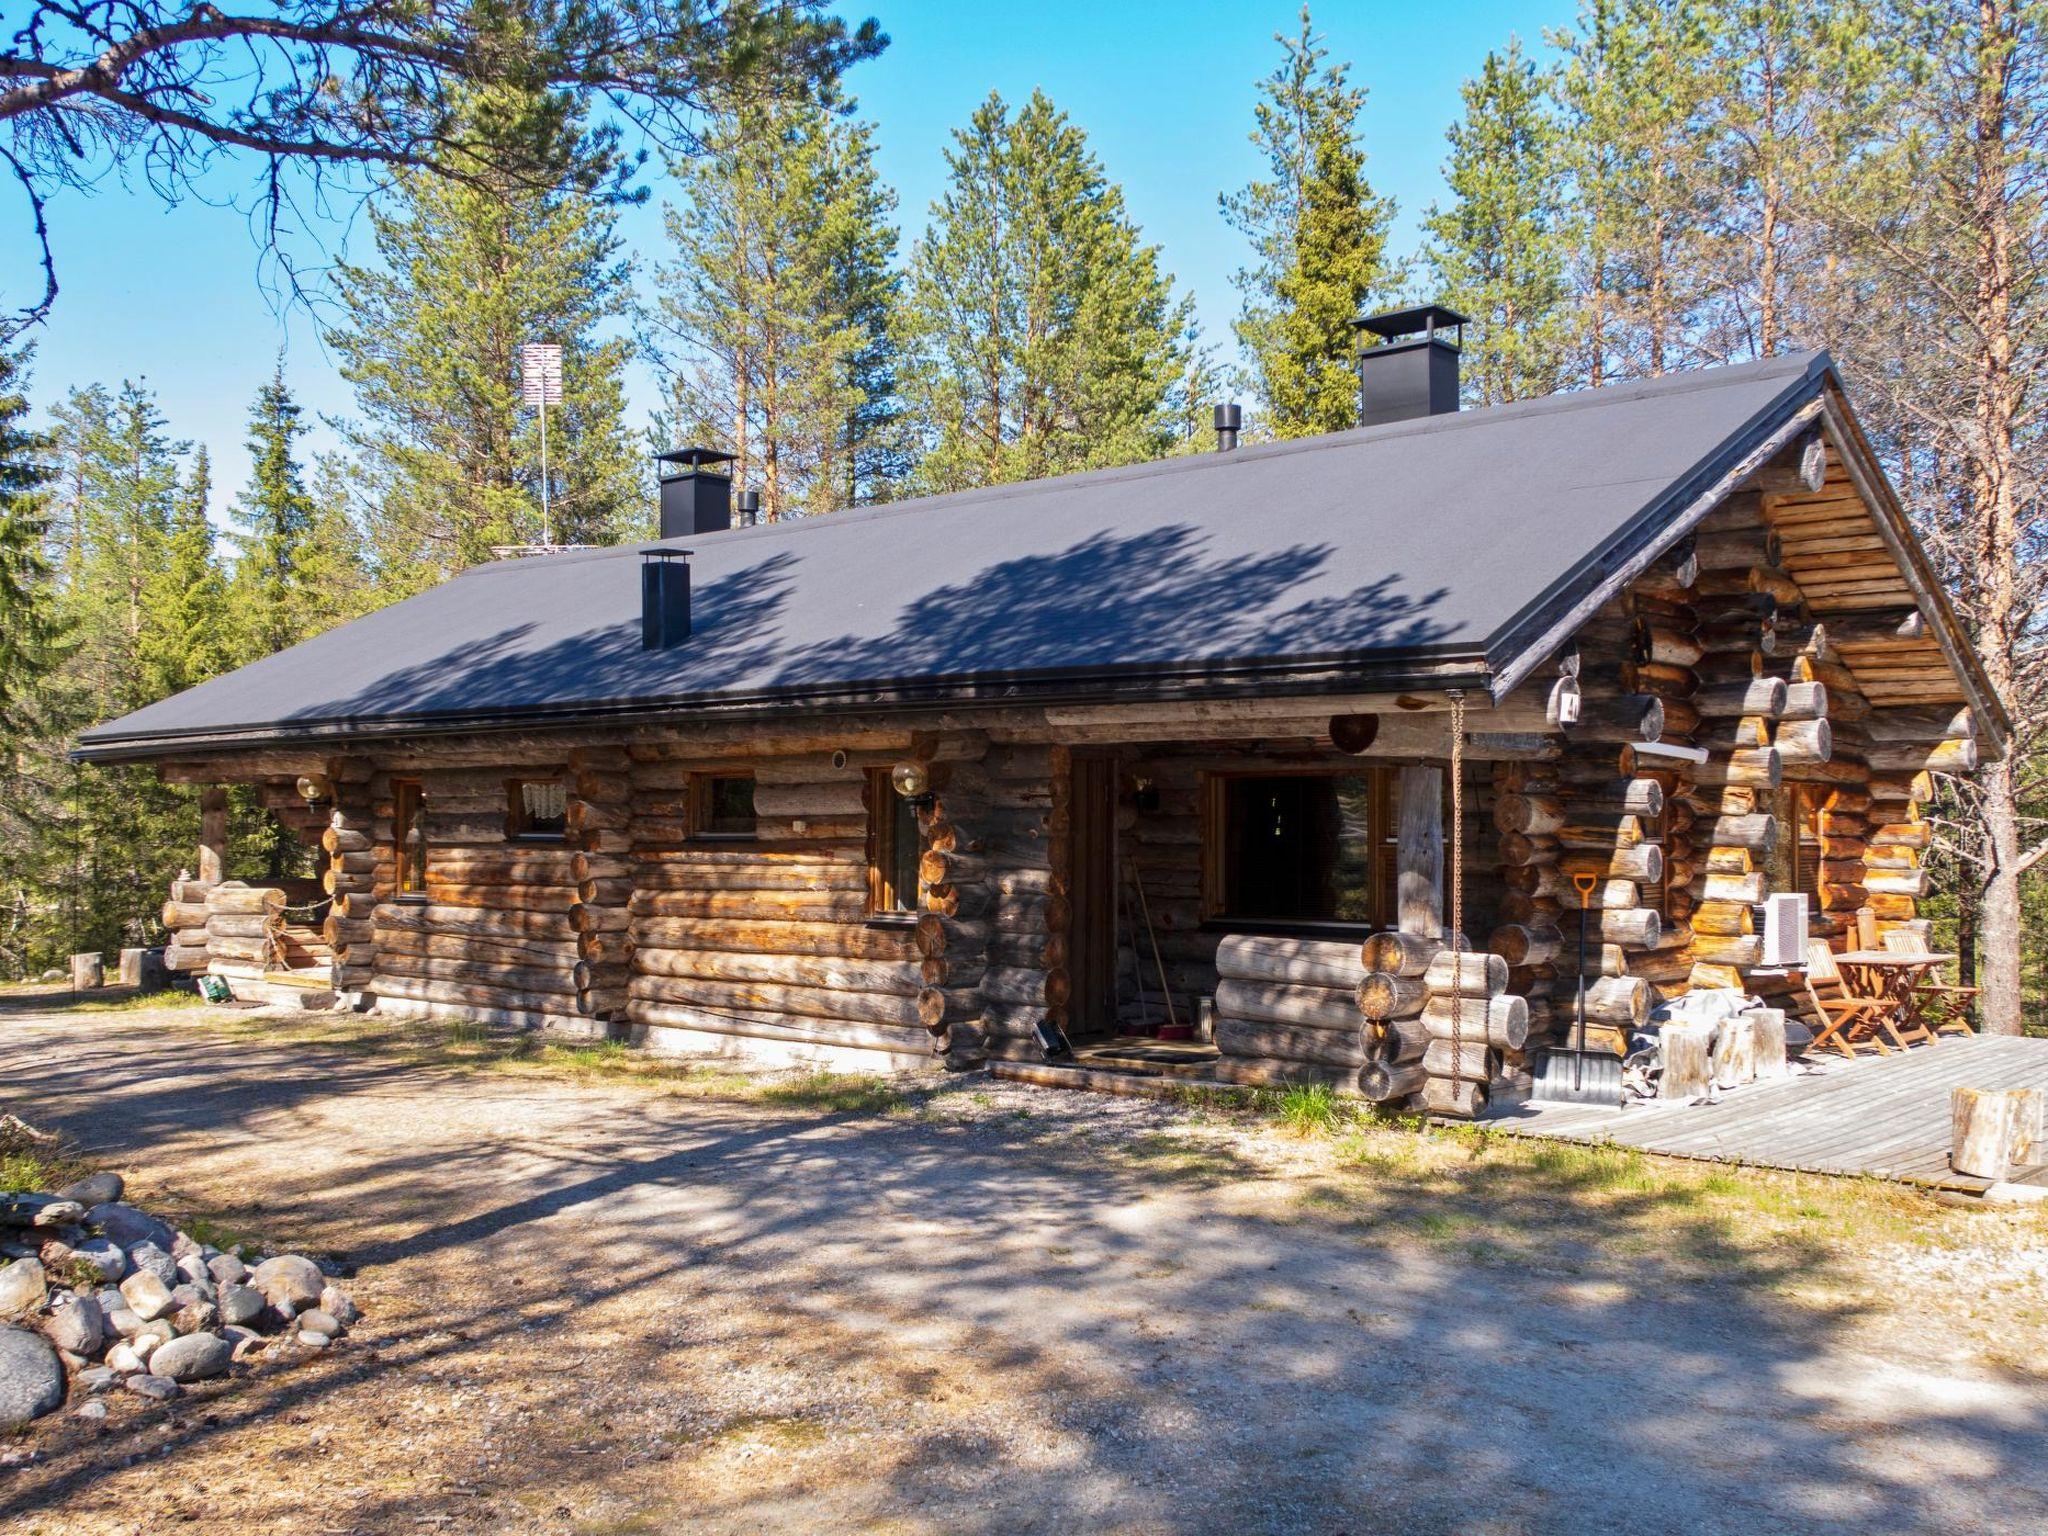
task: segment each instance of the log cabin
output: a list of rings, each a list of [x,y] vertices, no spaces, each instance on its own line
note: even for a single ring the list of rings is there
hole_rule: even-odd
[[[239,991],[316,984],[353,1009],[598,1033],[661,1048],[890,1069],[1097,1052],[1165,1036],[1227,1083],[1326,1084],[1382,1102],[1467,1117],[1516,1098],[1584,994],[1597,1037],[1613,1045],[1659,1001],[1701,986],[1793,991],[1763,946],[1767,897],[1802,892],[1812,934],[1847,943],[1858,920],[1921,928],[1931,781],[2001,752],[2011,729],[1824,353],[1796,354],[1470,411],[1458,409],[1459,316],[1433,306],[1361,320],[1359,427],[1323,437],[1239,447],[1234,408],[1219,408],[1216,452],[775,523],[736,527],[725,455],[693,448],[661,456],[659,540],[509,557],[84,734],[75,753],[203,787],[199,862],[163,908],[172,967],[217,973]],[[221,859],[228,785],[251,785],[315,850],[305,890],[229,879]]]

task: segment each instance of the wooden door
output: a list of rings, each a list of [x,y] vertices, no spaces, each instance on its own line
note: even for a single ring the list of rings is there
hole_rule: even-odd
[[[1076,754],[1071,757],[1070,828],[1069,1030],[1077,1039],[1116,1033],[1115,967],[1116,963],[1116,763],[1112,756]]]

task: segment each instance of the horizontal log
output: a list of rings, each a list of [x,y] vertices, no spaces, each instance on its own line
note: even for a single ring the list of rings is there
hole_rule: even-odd
[[[378,977],[405,977],[437,979],[517,993],[571,996],[576,991],[572,960],[557,967],[499,965],[474,957],[446,958],[387,951],[380,952],[375,963]]]
[[[1429,1079],[1427,1068],[1418,1061],[1412,1064],[1402,1065],[1381,1061],[1370,1063],[1359,1074],[1358,1083],[1361,1094],[1370,1101],[1384,1104],[1405,1098],[1423,1090]]]
[[[426,892],[431,903],[478,909],[540,913],[566,912],[578,900],[572,885],[503,884],[468,884],[438,879],[430,866]]]
[[[1354,1030],[1362,1027],[1364,1019],[1353,991],[1319,987],[1227,980],[1217,983],[1214,1002],[1218,1014],[1253,1022],[1313,1028]]]
[[[1385,932],[1369,936],[1363,947],[1362,960],[1368,970],[1400,976],[1423,975],[1443,946],[1441,940],[1400,932]]]
[[[213,888],[207,895],[208,913],[273,914],[281,911],[287,903],[286,893],[278,887],[254,887],[235,882],[228,882]]]
[[[803,922],[859,921],[869,917],[867,892],[727,890],[641,890],[635,892],[627,906],[634,917],[724,917],[737,919]]]
[[[1429,995],[1424,978],[1398,976],[1383,972],[1369,972],[1358,985],[1355,996],[1359,1012],[1368,1019],[1384,1020],[1418,1014]]]
[[[1215,1027],[1215,1042],[1222,1055],[1240,1058],[1265,1058],[1316,1063],[1355,1070],[1366,1065],[1370,1057],[1365,1041],[1362,1019],[1354,1029],[1299,1028],[1219,1015]]]
[[[1829,713],[1829,696],[1826,684],[1818,681],[1802,681],[1786,684],[1784,704],[1779,716],[1786,720],[1825,720]]]
[[[1957,737],[1931,744],[1872,741],[1861,753],[1871,771],[1882,773],[1918,772],[1962,774],[1974,771],[1980,765],[1978,746],[1974,737]]]
[[[886,993],[850,991],[762,982],[743,982],[652,975],[636,972],[629,983],[629,1008],[640,1003],[670,1003],[709,1009],[725,1009],[809,1018],[832,1018],[863,1023],[914,1025],[919,1023],[918,997]]]
[[[804,818],[824,816],[858,816],[866,814],[866,784],[863,778],[852,778],[837,782],[789,783],[756,782],[754,800],[757,816],[777,818]]]
[[[1782,762],[1788,765],[1807,765],[1829,762],[1833,752],[1833,738],[1830,723],[1826,718],[1781,721],[1776,734],[1774,744]]]
[[[1488,949],[1503,958],[1511,968],[1548,964],[1561,953],[1564,942],[1557,927],[1504,924],[1496,927],[1489,936]]]
[[[567,968],[577,960],[580,948],[575,940],[542,940],[520,941],[455,934],[442,934],[413,929],[386,929],[366,944],[346,946],[352,962],[359,947],[367,954],[404,954],[443,959],[471,959],[487,964]]]
[[[1529,1013],[1526,999],[1508,992],[1488,998],[1433,996],[1419,1015],[1423,1027],[1433,1039],[1450,1040],[1455,1032],[1467,1043],[1482,1042],[1502,1049],[1521,1050],[1529,1035]]]
[[[1217,946],[1213,965],[1223,979],[1301,984],[1330,988],[1355,989],[1368,976],[1360,943],[1234,934],[1225,936]]]
[[[1767,857],[1775,845],[1778,823],[1773,815],[1759,813],[1743,815],[1725,815],[1701,824],[1695,838],[1712,847],[1743,848],[1760,857]]]
[[[408,928],[445,933],[466,933],[489,937],[574,939],[575,932],[566,914],[511,911],[493,911],[431,903],[388,902],[375,907],[373,917],[378,928]]]
[[[1556,866],[1568,885],[1573,876],[1592,876],[1604,883],[1622,881],[1654,885],[1662,880],[1665,862],[1663,849],[1657,844],[1647,842],[1605,851],[1574,850],[1561,855]],[[1566,906],[1576,906],[1576,901],[1567,901]],[[1633,905],[1632,900],[1614,904]]]
[[[1655,948],[1663,931],[1659,912],[1650,908],[1616,909],[1601,910],[1595,917],[1595,931],[1601,940],[1634,948]]]
[[[904,1053],[929,1054],[933,1049],[932,1037],[919,1025],[897,1026],[817,1018],[791,1017],[778,1012],[702,1007],[628,995],[627,1014],[632,1025],[690,1029],[721,1035],[767,1039],[799,1044],[862,1048]]]
[[[1481,1042],[1469,1042],[1457,1047],[1449,1039],[1436,1039],[1425,1049],[1422,1064],[1433,1079],[1443,1079],[1456,1077],[1483,1082],[1489,1081],[1500,1068],[1500,1054],[1495,1048]]]
[[[629,929],[636,943],[652,947],[769,954],[807,955],[831,958],[908,961],[918,953],[912,931],[901,925],[874,925],[862,922],[814,922],[682,917],[637,916]]]
[[[529,1011],[567,1016],[574,1013],[573,992],[523,992],[515,989],[444,979],[379,973],[367,989],[376,996],[455,1007]]]
[[[633,974],[742,982],[758,982],[849,991],[885,993],[914,998],[924,984],[915,965],[908,961],[874,961],[810,955],[745,953],[731,951],[659,948],[642,945],[635,948],[630,966]]]
[[[1424,972],[1424,977],[1431,993],[1438,996],[1456,992],[1469,997],[1486,997],[1502,992],[1507,986],[1509,965],[1501,956],[1483,951],[1460,951],[1442,950],[1432,958]]]
[[[1655,819],[1663,813],[1666,802],[1664,786],[1657,779],[1646,777],[1571,783],[1562,791],[1573,819],[1582,819],[1590,812],[1609,813]]]

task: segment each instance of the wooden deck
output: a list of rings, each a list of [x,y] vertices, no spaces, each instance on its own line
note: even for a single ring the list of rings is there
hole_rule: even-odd
[[[1489,1129],[1516,1134],[1628,1146],[1664,1155],[1821,1173],[1868,1176],[1965,1192],[1982,1192],[1990,1181],[1953,1173],[1948,1166],[1951,1088],[2048,1087],[2048,1039],[1980,1036],[1950,1039],[1886,1057],[1823,1060],[1790,1079],[1729,1091],[1718,1103],[1695,1105],[1638,1102],[1620,1111],[1572,1105],[1526,1103],[1505,1108],[1485,1119]],[[2048,1168],[2016,1172],[2011,1183],[2048,1186]]]

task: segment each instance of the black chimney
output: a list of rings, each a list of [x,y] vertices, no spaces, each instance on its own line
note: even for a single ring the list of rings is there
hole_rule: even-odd
[[[1214,406],[1213,418],[1217,439],[1217,451],[1224,452],[1235,450],[1239,445],[1239,437],[1242,426],[1242,407],[1234,402]]]
[[[660,485],[660,537],[665,539],[724,531],[731,527],[731,477],[719,467],[733,461],[735,455],[699,447],[685,447],[656,455]]]
[[[758,490],[745,490],[738,493],[736,505],[738,514],[737,526],[746,527],[757,526],[760,520],[761,494]]]
[[[1463,327],[1468,317],[1438,305],[1426,305],[1359,318],[1353,325],[1360,333],[1358,353],[1360,426],[1374,426],[1459,410],[1459,361]],[[1455,331],[1455,340],[1445,333]]]
[[[689,550],[656,548],[643,551],[642,583],[643,611],[642,641],[644,650],[663,650],[675,647],[689,636],[691,627]]]

